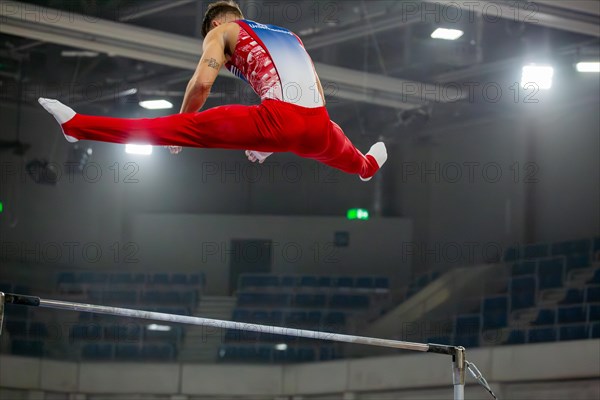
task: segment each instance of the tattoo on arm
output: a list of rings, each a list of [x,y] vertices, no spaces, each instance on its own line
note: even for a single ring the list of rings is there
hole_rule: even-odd
[[[216,59],[212,58],[209,59],[204,61],[208,64],[208,67],[219,70],[221,66],[220,63],[218,63]]]

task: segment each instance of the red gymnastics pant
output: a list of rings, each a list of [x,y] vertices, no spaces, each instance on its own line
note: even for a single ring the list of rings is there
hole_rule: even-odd
[[[90,116],[78,114],[62,126],[64,133],[79,140],[91,140],[115,143],[128,143],[173,146],[249,150],[268,152],[292,152],[300,156],[313,159],[340,170],[366,178],[373,176],[380,169],[372,155],[365,156],[352,144],[338,125],[331,121],[325,108],[307,108],[275,100],[265,100],[258,106],[232,105],[217,107],[196,113],[180,114],[164,117],[148,119],[127,119]]]

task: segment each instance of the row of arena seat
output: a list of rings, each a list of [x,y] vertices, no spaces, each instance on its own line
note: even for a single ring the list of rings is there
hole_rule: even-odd
[[[371,304],[371,299],[369,295],[349,294],[296,294],[247,292],[238,294],[237,307],[258,307],[281,308],[285,307],[308,308],[322,308],[339,309],[350,308],[367,309]]]
[[[324,276],[302,275],[285,275],[261,274],[242,274],[239,279],[238,286],[238,290],[247,290],[271,288],[285,288],[286,290],[293,289],[297,290],[321,288],[330,291],[331,289],[385,292],[389,291],[390,285],[389,278],[385,277],[369,276],[356,277],[344,276]]]
[[[338,356],[333,346],[301,346],[293,347],[289,346],[279,349],[272,345],[222,345],[219,350],[219,356],[218,358],[220,362],[274,362],[285,363],[323,361],[335,360]]]
[[[426,340],[431,343],[436,343],[454,345],[458,345],[470,348],[486,345],[499,345],[522,344],[555,341],[564,341],[594,339],[600,339],[600,322],[593,322],[585,324],[570,324],[509,329],[505,337],[500,331],[482,334],[479,332],[467,330],[460,333],[456,333],[451,336],[444,336],[430,337]]]
[[[156,304],[177,305],[194,306],[198,302],[200,295],[198,290],[186,290],[182,291],[166,290],[151,290],[141,289],[137,290],[90,290],[84,291],[88,301],[105,304],[115,304],[123,306],[131,306],[141,304],[145,304],[152,305]]]
[[[533,318],[529,324],[533,326],[556,325],[578,323],[592,323],[600,320],[600,303],[562,306],[541,307],[532,311]],[[494,301],[485,308],[480,314],[458,315],[455,319],[454,330],[454,334],[459,335],[467,333],[472,334],[478,333],[481,331],[491,330],[508,327],[510,323],[508,315],[508,309],[505,301],[499,302]]]
[[[176,359],[176,347],[172,344],[167,343],[157,344],[144,344],[126,343],[101,342],[97,343],[90,343],[84,344],[81,348],[81,359],[93,361],[107,360],[130,361],[172,361]]]
[[[192,273],[188,274],[178,273],[125,273],[121,272],[115,273],[93,272],[63,272],[58,274],[57,279],[58,285],[69,284],[104,285],[109,284],[113,285],[117,284],[134,285],[187,285],[201,287],[205,286],[205,277],[203,273]]]
[[[569,256],[577,254],[590,253],[595,253],[600,252],[600,237],[596,237],[592,239],[585,239],[559,242],[550,244],[548,243],[540,243],[521,246],[516,246],[508,248],[504,254],[504,262],[510,262],[523,259],[532,259],[557,256]]]

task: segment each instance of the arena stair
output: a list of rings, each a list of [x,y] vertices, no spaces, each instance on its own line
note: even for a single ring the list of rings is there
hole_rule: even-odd
[[[191,362],[210,363],[215,362],[218,354],[219,347],[223,342],[225,330],[216,328],[211,328],[196,326],[189,326],[186,331],[186,335],[181,349],[179,358],[181,362]],[[199,317],[223,320],[230,320],[234,308],[236,304],[237,298],[228,296],[202,296],[201,300],[193,315]]]

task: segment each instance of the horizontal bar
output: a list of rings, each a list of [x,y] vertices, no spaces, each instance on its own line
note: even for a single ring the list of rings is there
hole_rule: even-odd
[[[320,340],[332,341],[400,349],[423,352],[432,352],[442,354],[454,354],[455,350],[454,346],[437,345],[350,335],[300,329],[237,322],[147,311],[96,305],[54,300],[42,299],[38,297],[12,294],[5,294],[6,304],[15,304],[90,313],[104,314],[134,318],[211,327],[223,329],[228,329],[266,333]]]

